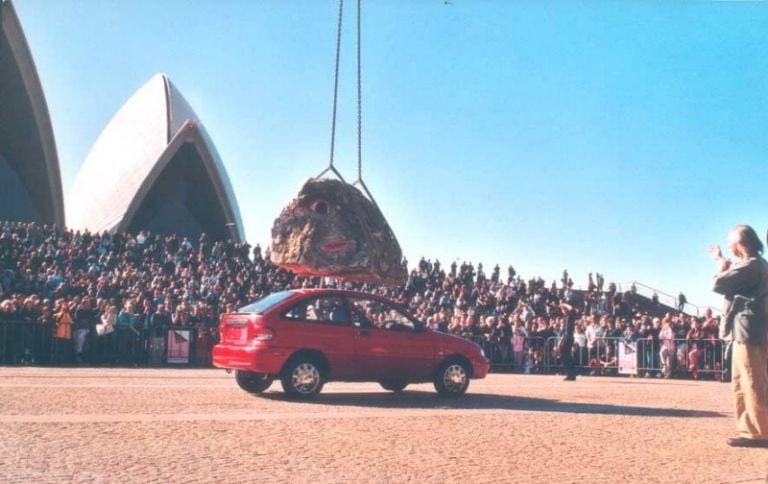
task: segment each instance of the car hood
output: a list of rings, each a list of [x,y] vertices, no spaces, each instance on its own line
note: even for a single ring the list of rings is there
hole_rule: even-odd
[[[458,351],[469,354],[467,356],[480,353],[481,348],[475,343],[462,337],[457,336],[432,330],[430,330],[437,344],[445,351]]]

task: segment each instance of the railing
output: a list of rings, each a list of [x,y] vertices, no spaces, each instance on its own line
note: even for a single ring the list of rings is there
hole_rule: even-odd
[[[0,325],[0,365],[67,365],[75,363],[95,365],[144,366],[210,366],[210,350],[216,341],[214,328],[185,327],[177,326],[141,331],[126,327],[102,335],[91,329],[73,329],[71,339],[56,338],[55,325],[15,320],[1,320]],[[676,340],[644,340],[628,341],[623,338],[599,338],[590,346],[574,344],[571,349],[574,366],[583,374],[600,375],[613,375],[631,373],[643,376],[690,378],[709,378],[723,381],[727,373],[725,341],[716,339]],[[532,337],[494,338],[488,335],[466,337],[481,346],[495,371],[550,374],[563,373],[563,368],[558,337]],[[626,347],[631,348],[631,358],[628,372],[621,368],[621,357]]]
[[[631,281],[622,283],[616,283],[616,290],[623,293],[632,292],[652,300],[655,293],[658,297],[659,303],[665,306],[675,309],[679,308],[678,297],[647,285],[636,281]],[[712,306],[706,305],[697,305],[686,301],[683,307],[684,312],[688,314],[694,314],[697,316],[702,316],[706,310],[710,310],[715,315],[720,314],[721,310]],[[582,285],[573,285],[571,289],[587,292],[589,287]],[[602,288],[605,292],[606,285]]]
[[[20,320],[0,321],[0,365],[19,364],[50,364],[53,351],[52,329],[50,325],[37,323]]]
[[[718,339],[681,340],[632,340],[605,337],[597,339],[591,346],[581,346],[575,343],[571,349],[573,364],[580,374],[603,375],[633,374],[639,376],[677,378],[708,378],[720,381],[725,380],[729,370],[726,364],[725,342]],[[545,340],[539,337],[528,337],[521,341],[493,340],[485,336],[473,336],[467,338],[478,344],[491,362],[493,371],[552,374],[564,372],[559,345],[560,337],[551,337]],[[623,369],[621,357],[626,351],[630,356],[630,366],[625,359]],[[627,372],[626,367],[632,368]]]
[[[671,340],[637,340],[638,361],[642,363],[638,365],[638,371],[649,376],[659,376],[688,375],[695,379],[708,374],[714,375],[718,379],[722,379],[722,375],[726,372],[725,364],[725,353],[726,343],[718,339],[700,339],[694,340],[675,339]]]
[[[635,281],[632,281],[624,283],[618,284],[618,289],[624,292],[631,291],[634,286],[634,292],[651,300],[654,294],[657,295],[661,304],[674,308],[678,308],[678,297],[656,289],[645,284]],[[684,312],[698,316],[702,316],[708,308],[714,314],[720,314],[720,310],[711,306],[703,305],[698,305],[688,302],[683,305]]]
[[[56,338],[55,324],[47,324],[17,320],[0,320],[0,365],[63,365],[78,364],[132,366],[159,366],[172,365],[195,366],[211,366],[210,353],[217,334],[214,328],[209,328],[174,326],[143,331],[128,327],[118,327],[107,334],[101,334],[93,328],[71,329],[70,338]]]

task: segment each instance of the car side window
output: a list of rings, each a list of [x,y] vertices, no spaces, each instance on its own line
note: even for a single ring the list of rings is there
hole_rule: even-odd
[[[359,328],[371,328],[375,326],[372,318],[372,313],[370,309],[371,305],[371,301],[355,298],[348,299],[352,310],[352,321],[355,326]]]
[[[350,320],[345,303],[342,298],[335,296],[322,296],[320,297],[308,298],[296,304],[286,311],[283,316],[285,319],[303,321],[311,321],[340,324],[347,324]]]
[[[378,301],[353,298],[349,300],[353,309],[353,321],[357,327],[374,327],[380,329],[391,331],[397,331],[414,332],[416,328],[412,320],[400,311],[391,306]]]

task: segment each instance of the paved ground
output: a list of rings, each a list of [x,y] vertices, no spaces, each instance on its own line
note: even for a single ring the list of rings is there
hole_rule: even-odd
[[[232,376],[218,370],[147,370],[0,368],[0,482],[322,482],[602,482],[764,482],[768,471],[768,449],[729,449],[724,442],[733,430],[728,383],[591,377],[567,385],[555,376],[491,375],[485,380],[472,382],[468,395],[455,401],[437,399],[431,385],[415,385],[400,395],[389,394],[374,384],[330,383],[316,402],[302,403],[283,400],[278,382],[264,397],[253,397],[239,390]]]

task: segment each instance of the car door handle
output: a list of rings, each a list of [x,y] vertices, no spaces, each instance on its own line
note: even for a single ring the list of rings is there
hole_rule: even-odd
[[[370,331],[368,330],[360,330],[359,334],[362,336],[370,336]]]

